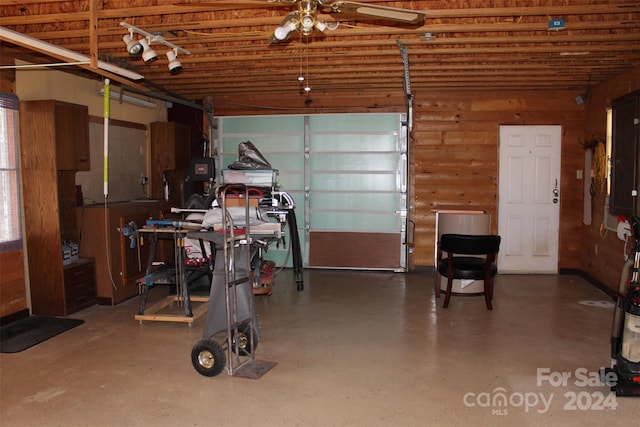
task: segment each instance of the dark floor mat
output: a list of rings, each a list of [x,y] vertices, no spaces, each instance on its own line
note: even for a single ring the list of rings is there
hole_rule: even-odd
[[[0,353],[14,353],[22,351],[84,323],[84,320],[76,319],[42,316],[32,316],[4,325],[0,329]]]

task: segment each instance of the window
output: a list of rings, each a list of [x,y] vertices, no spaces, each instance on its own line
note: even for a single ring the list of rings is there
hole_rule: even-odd
[[[18,151],[19,135],[18,108],[18,99],[15,95],[0,93],[0,251],[16,250],[22,248],[22,238],[20,214],[20,167]]]

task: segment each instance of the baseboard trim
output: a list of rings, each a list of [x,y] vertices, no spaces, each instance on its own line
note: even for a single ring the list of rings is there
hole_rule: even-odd
[[[21,319],[26,318],[30,316],[29,310],[25,308],[15,313],[10,314],[2,317],[1,319],[0,317],[0,326],[8,324]]]
[[[617,293],[607,285],[591,276],[583,271],[579,269],[560,269],[558,275],[576,275],[584,279],[597,288],[602,291],[610,297],[615,301],[617,298]],[[415,266],[413,271],[420,273],[435,273],[434,267],[430,266]]]
[[[577,275],[581,277],[586,280],[597,288],[602,291],[614,300],[618,299],[617,298],[617,293],[608,286],[602,282],[594,278],[580,269],[560,269],[559,274],[566,275]]]

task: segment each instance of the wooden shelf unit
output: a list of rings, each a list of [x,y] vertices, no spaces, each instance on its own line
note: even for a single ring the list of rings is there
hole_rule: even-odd
[[[20,103],[20,141],[24,211],[32,313],[40,315],[64,316],[96,302],[91,260],[81,260],[77,263],[63,266],[62,241],[69,240],[77,243],[79,239],[75,211],[75,175],[78,170],[89,170],[89,136],[87,107],[54,100],[24,101]],[[77,272],[83,277],[80,281],[76,276]]]

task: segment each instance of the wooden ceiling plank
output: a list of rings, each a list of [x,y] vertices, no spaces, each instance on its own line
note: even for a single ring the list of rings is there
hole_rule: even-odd
[[[424,9],[427,19],[434,18],[488,17],[508,17],[531,16],[552,16],[606,14],[614,14],[640,12],[640,4],[636,3],[612,4],[588,4],[582,5],[548,6],[494,7],[454,9]]]

